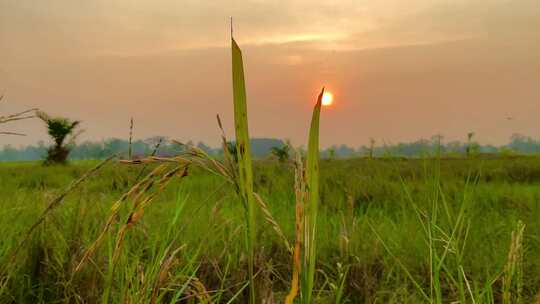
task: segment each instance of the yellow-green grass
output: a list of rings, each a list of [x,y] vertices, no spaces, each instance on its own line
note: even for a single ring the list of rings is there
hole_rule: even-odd
[[[348,303],[413,303],[465,301],[479,303],[501,303],[504,297],[514,304],[519,295],[524,304],[532,302],[540,290],[540,223],[540,159],[528,157],[503,160],[442,160],[439,165],[437,160],[376,160],[363,159],[320,161],[320,196],[317,226],[317,259],[313,298],[314,303],[335,303],[336,298]],[[53,211],[17,255],[17,263],[10,269],[12,276],[0,298],[0,303],[101,302],[104,291],[109,289],[109,303],[138,302],[155,302],[170,303],[176,299],[198,303],[211,300],[220,303],[247,301],[248,264],[243,233],[246,224],[243,206],[233,187],[218,176],[194,167],[182,182],[176,179],[145,209],[145,214],[126,236],[112,277],[108,278],[108,266],[113,258],[116,234],[125,222],[116,223],[90,262],[80,273],[73,275],[74,268],[84,252],[100,233],[114,202],[133,185],[140,168],[113,163],[67,196],[65,202]],[[0,261],[17,245],[26,230],[36,221],[48,202],[97,162],[74,162],[71,166],[45,167],[38,164],[20,163],[0,164]],[[257,272],[259,297],[282,301],[289,290],[292,272],[290,251],[268,223],[260,221],[257,233],[255,268]],[[295,215],[294,172],[292,166],[266,161],[255,161],[254,166],[254,189],[262,197],[291,244],[295,238]],[[450,252],[445,245],[456,226],[463,231]],[[518,220],[525,224],[521,246],[512,240],[512,233],[519,235]],[[126,219],[132,210],[126,207],[120,209],[120,219]]]

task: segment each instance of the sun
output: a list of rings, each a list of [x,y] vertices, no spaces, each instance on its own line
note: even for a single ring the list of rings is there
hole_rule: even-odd
[[[333,101],[333,94],[331,92],[327,91],[325,91],[323,95],[322,100],[321,102],[323,106],[328,106],[332,105]]]

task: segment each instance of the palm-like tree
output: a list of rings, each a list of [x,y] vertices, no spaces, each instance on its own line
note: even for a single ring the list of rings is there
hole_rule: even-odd
[[[466,153],[467,157],[470,157],[472,146],[472,140],[475,134],[474,132],[469,132],[467,135],[467,142]]]
[[[285,145],[281,147],[272,147],[271,149],[271,153],[278,158],[279,162],[283,163],[289,160],[289,146],[287,145]]]
[[[77,134],[73,133],[81,121],[72,121],[66,118],[60,117],[52,117],[41,111],[36,114],[41,120],[45,122],[48,132],[52,139],[53,139],[54,145],[49,148],[47,152],[47,157],[45,161],[46,164],[65,163],[71,149],[65,144],[67,136],[72,136],[72,142]]]
[[[238,163],[238,158],[236,144],[233,142],[227,142],[227,149],[230,154],[232,157],[235,163]]]
[[[329,160],[334,160],[336,155],[336,150],[335,146],[331,146],[333,147],[328,148],[328,156]]]

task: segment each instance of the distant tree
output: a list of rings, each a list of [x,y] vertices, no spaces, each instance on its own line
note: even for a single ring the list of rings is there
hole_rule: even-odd
[[[79,121],[72,121],[66,118],[60,117],[51,117],[44,112],[38,111],[37,115],[41,120],[45,122],[48,132],[54,143],[47,151],[47,155],[45,160],[45,164],[65,163],[70,152],[70,148],[65,142],[67,137],[70,136],[73,142],[77,134],[73,133],[80,123]]]
[[[370,138],[370,145],[368,151],[369,158],[372,159],[374,154],[374,150],[375,144],[376,142],[374,138]]]
[[[507,146],[506,146],[499,148],[499,155],[503,157],[508,157],[516,155],[516,151],[511,148]]]
[[[333,146],[329,148],[328,149],[328,158],[332,160],[333,159],[335,159],[336,154],[336,150],[334,146]]]
[[[5,161],[18,161],[20,156],[21,155],[17,149],[12,146],[8,144],[3,147],[2,154],[2,160]]]
[[[251,138],[250,140],[251,152],[254,157],[264,157],[271,153],[271,149],[274,147],[281,147],[285,146],[285,144],[282,140],[270,138]]]
[[[458,156],[462,156],[463,150],[463,146],[461,142],[459,141],[449,141],[445,146],[446,154],[449,155]]]
[[[436,134],[431,137],[432,144],[433,146],[433,150],[435,153],[435,154],[439,156],[443,153],[444,153],[444,147],[443,143],[444,137],[442,134]]]
[[[471,153],[472,143],[472,138],[474,137],[475,133],[473,132],[469,132],[467,135],[467,139],[466,156],[469,157],[470,157]]]
[[[140,154],[144,154],[148,155],[152,154],[157,155],[165,155],[169,156],[177,154],[185,150],[186,149],[185,145],[181,144],[176,141],[169,141],[168,137],[162,136],[152,136],[144,140],[145,145],[144,150],[145,151]],[[193,146],[193,142],[191,140],[186,144],[189,146]],[[167,145],[168,142],[171,145]]]
[[[215,152],[214,151],[211,147],[207,145],[203,142],[198,142],[197,147],[207,153],[207,154],[211,155]]]
[[[340,146],[336,148],[336,156],[339,157],[350,157],[354,155],[355,153],[354,149],[344,144],[341,144]]]
[[[233,142],[227,142],[227,149],[230,154],[231,154],[234,161],[236,163],[238,162],[238,158],[236,144]]]
[[[533,138],[519,134],[513,134],[510,139],[510,142],[507,147],[514,151],[522,153],[536,153],[540,152],[540,142],[533,139]]]
[[[264,157],[268,156],[272,152],[272,148],[277,147],[281,148],[286,145],[282,140],[269,138],[251,138],[249,142],[250,142],[250,146],[251,156],[255,158]],[[236,162],[236,145],[235,141],[227,142],[228,149],[234,156]],[[224,151],[217,150],[214,154],[220,154]]]
[[[278,158],[279,162],[284,163],[289,160],[289,149],[290,149],[288,145],[285,145],[281,147],[272,147],[271,149],[271,153]]]
[[[145,139],[144,138],[144,142],[150,147],[153,147],[157,145],[159,143],[168,142],[169,140],[167,137],[163,136],[152,136]],[[186,144],[193,146],[193,142],[191,141],[190,141]]]
[[[101,142],[94,142],[86,141],[82,143],[75,146],[70,153],[70,159],[99,159],[103,158],[107,156],[104,150],[104,142],[100,141]]]
[[[103,150],[106,156],[111,155],[112,155],[116,153],[123,153],[125,156],[125,151],[127,151],[129,147],[129,142],[124,139],[115,138],[111,138],[106,140],[103,142]]]
[[[481,146],[480,147],[481,152],[486,153],[498,153],[499,149],[500,148],[493,145],[487,144],[489,145],[485,145]]]
[[[433,151],[432,142],[426,139],[420,139],[413,142],[407,143],[400,143],[388,149],[393,150],[396,155],[404,156],[408,157],[415,156],[424,156],[429,155]]]

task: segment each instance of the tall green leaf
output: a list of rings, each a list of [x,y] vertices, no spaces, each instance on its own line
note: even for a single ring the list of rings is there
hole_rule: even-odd
[[[323,93],[324,95],[324,87],[319,95],[313,111],[309,136],[308,151],[305,174],[308,195],[307,211],[305,221],[305,249],[303,282],[302,297],[304,303],[312,303],[312,296],[314,284],[316,260],[316,228],[319,197],[319,122]]]
[[[239,190],[246,210],[246,222],[247,226],[246,239],[248,254],[248,268],[250,283],[250,303],[255,303],[254,268],[254,250],[256,239],[256,230],[253,189],[253,178],[251,156],[249,138],[247,112],[247,105],[243,65],[242,54],[235,40],[231,36],[232,50],[232,69],[234,110],[236,142],[236,150],[238,161]]]

